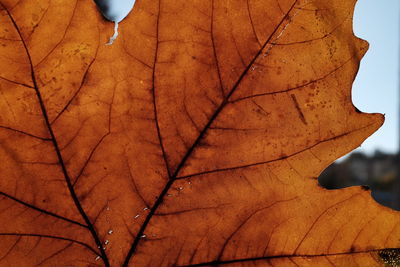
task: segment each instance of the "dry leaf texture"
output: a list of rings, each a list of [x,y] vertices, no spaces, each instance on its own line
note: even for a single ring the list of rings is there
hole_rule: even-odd
[[[358,187],[329,191],[318,186],[317,177],[331,162],[358,146],[384,122],[381,114],[362,114],[351,103],[351,87],[361,59],[368,47],[367,43],[355,37],[351,29],[355,0],[139,0],[128,18],[121,23],[120,35],[112,46],[105,46],[114,26],[102,18],[92,0],[0,0],[0,266],[198,266],[221,264],[241,266],[381,266],[383,262],[396,261],[397,250],[383,250],[398,247],[400,231],[398,214],[375,203],[368,192]]]

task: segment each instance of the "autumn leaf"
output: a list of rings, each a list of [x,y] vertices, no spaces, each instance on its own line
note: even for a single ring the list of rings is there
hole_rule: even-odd
[[[222,264],[237,266],[376,266],[397,261],[400,231],[398,213],[377,204],[361,186],[331,191],[318,186],[317,177],[330,163],[358,146],[384,122],[381,114],[362,114],[351,103],[351,86],[368,44],[353,35],[352,22],[355,0],[213,0],[137,1],[133,11],[120,25],[120,34],[112,46],[105,45],[113,30],[113,24],[103,19],[94,2],[79,0],[38,1],[0,0],[0,266],[198,266]]]

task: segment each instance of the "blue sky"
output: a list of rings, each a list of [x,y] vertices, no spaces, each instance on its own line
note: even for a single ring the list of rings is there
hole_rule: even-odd
[[[359,109],[365,112],[378,112],[386,114],[386,122],[382,128],[365,142],[358,150],[371,153],[377,149],[388,152],[396,152],[398,147],[398,131],[399,113],[398,102],[399,80],[398,82],[399,72],[398,65],[400,58],[399,53],[400,45],[399,47],[400,0],[359,0],[356,7],[354,22],[354,31],[357,36],[366,40],[370,43],[370,49],[362,61],[360,70],[353,87],[353,102]]]

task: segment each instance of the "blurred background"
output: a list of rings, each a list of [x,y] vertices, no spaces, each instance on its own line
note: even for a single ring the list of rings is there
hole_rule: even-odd
[[[374,199],[385,206],[400,210],[400,167],[399,144],[400,120],[399,116],[400,84],[399,76],[400,48],[399,40],[400,30],[400,0],[358,0],[354,18],[354,31],[357,36],[368,41],[370,45],[370,49],[362,61],[359,72],[353,87],[353,102],[361,111],[370,113],[375,112],[384,113],[386,120],[384,126],[376,133],[364,142],[361,147],[357,149],[350,154],[338,160],[323,172],[319,179],[320,184],[329,189],[334,189],[357,185],[368,185],[372,190]]]

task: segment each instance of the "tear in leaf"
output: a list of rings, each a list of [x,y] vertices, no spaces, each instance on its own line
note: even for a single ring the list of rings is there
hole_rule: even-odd
[[[111,45],[116,39],[118,35],[118,24],[129,14],[133,7],[135,3],[135,0],[95,0],[96,3],[104,17],[109,20],[114,22],[115,23],[114,30],[114,34],[110,39],[107,45]]]

